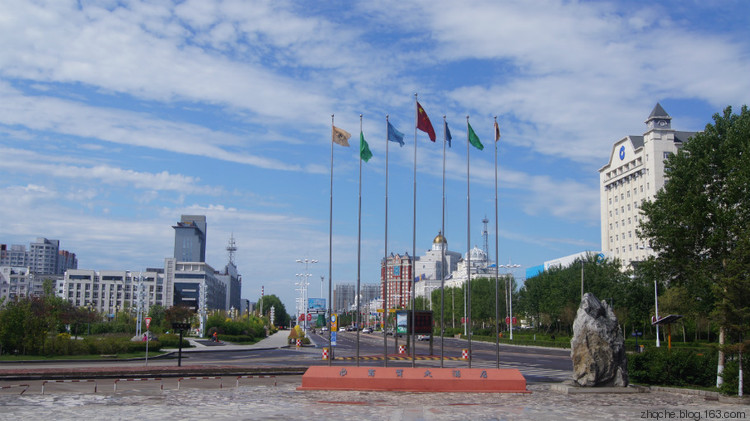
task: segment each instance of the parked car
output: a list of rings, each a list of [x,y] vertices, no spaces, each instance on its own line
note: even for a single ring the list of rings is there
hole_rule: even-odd
[[[339,330],[339,332],[346,332],[347,329],[344,327],[340,327]]]
[[[418,341],[429,341],[430,339],[430,335],[418,335],[417,338]]]
[[[365,327],[362,331],[362,333],[372,333],[372,329],[368,327]]]

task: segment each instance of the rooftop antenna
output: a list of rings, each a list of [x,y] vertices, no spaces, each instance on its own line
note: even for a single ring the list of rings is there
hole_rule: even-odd
[[[229,262],[234,265],[234,254],[237,250],[236,244],[232,232],[229,242],[228,246],[226,248],[229,254]]]

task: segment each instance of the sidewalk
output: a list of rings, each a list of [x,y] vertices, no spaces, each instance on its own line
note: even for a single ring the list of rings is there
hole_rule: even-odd
[[[265,350],[289,347],[288,342],[289,330],[280,330],[256,343],[249,345],[237,345],[227,342],[212,343],[210,338],[202,339],[194,338],[190,337],[186,338],[194,348],[183,348],[182,353],[198,352],[219,351]],[[178,352],[177,348],[167,348],[162,351],[169,352]]]

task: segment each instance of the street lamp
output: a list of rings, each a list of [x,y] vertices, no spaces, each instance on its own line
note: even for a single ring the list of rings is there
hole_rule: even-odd
[[[309,272],[309,264],[318,263],[318,260],[305,258],[306,259],[296,259],[296,262],[305,264],[305,273],[301,274],[304,278],[302,289],[302,294],[304,313],[304,327],[306,331],[308,326],[307,321],[308,308],[307,295],[308,278],[312,275]]]
[[[513,341],[513,333],[512,298],[512,284],[510,276],[506,276],[506,292],[508,295],[508,313],[510,332],[510,340]],[[509,269],[509,272],[516,268],[520,268],[521,265],[508,263],[510,264],[504,265],[498,265],[499,268]]]

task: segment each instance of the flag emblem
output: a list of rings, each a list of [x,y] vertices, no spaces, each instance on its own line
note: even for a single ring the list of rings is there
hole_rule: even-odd
[[[349,147],[348,139],[351,137],[351,134],[344,130],[334,126],[332,126],[332,140],[333,142],[342,146]]]

